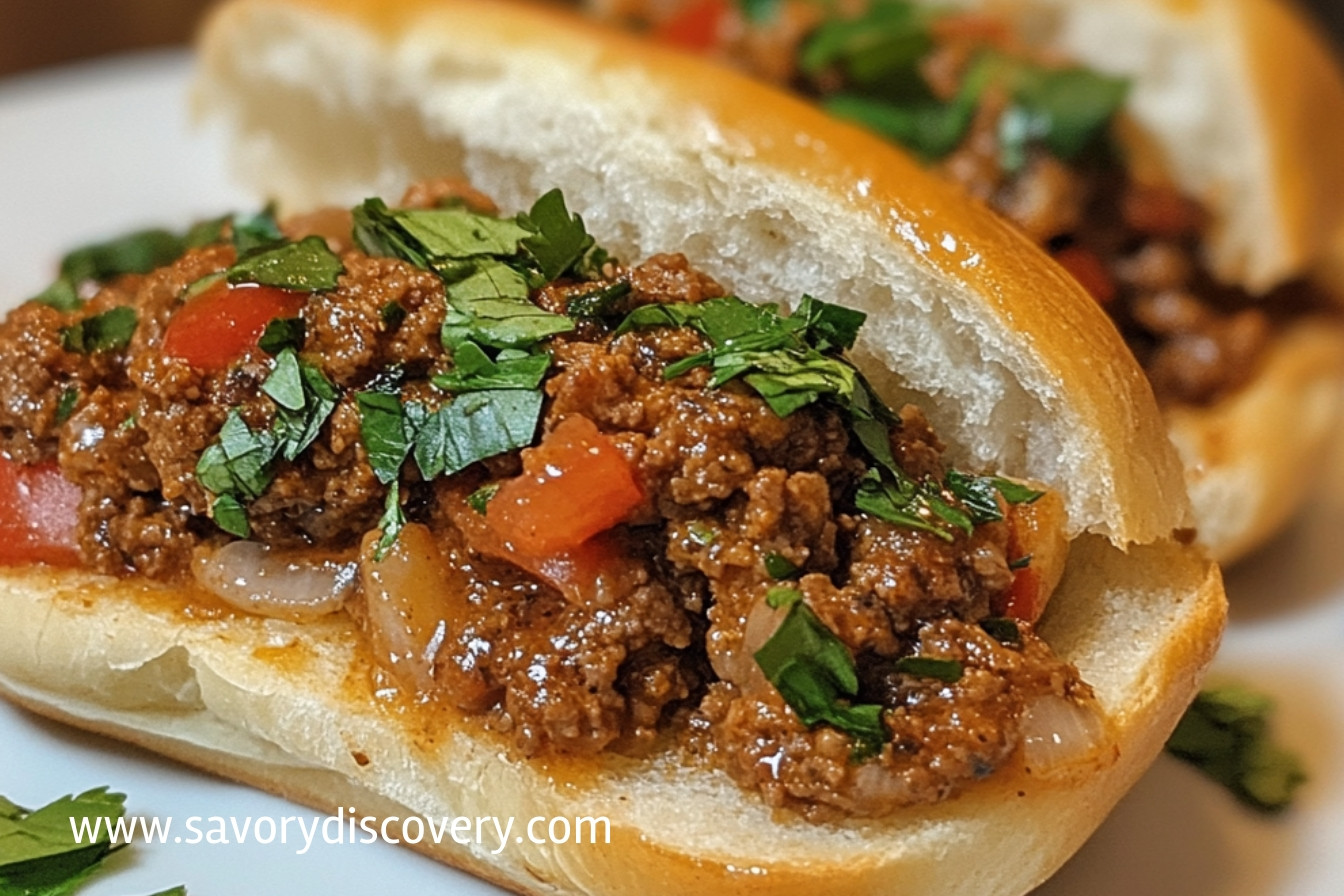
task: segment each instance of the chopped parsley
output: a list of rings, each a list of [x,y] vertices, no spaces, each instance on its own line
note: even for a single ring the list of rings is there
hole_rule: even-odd
[[[664,374],[669,379],[701,366],[712,369],[711,389],[739,377],[753,388],[781,418],[825,396],[833,396],[842,403],[852,403],[861,382],[856,370],[847,361],[827,353],[850,348],[866,315],[805,296],[794,314],[784,315],[773,305],[753,305],[735,297],[718,298],[695,304],[645,305],[630,313],[616,330],[616,336],[636,328],[655,326],[693,327],[708,339],[711,348],[668,365]]]
[[[398,537],[407,522],[404,511],[401,505],[399,480],[392,479],[385,500],[384,511],[376,526],[381,535],[375,547],[374,556],[375,561],[381,561],[395,544]]]
[[[1001,162],[1007,171],[1017,171],[1025,162],[1028,148],[1037,144],[1061,159],[1072,160],[1094,145],[1112,121],[1128,95],[1129,81],[1077,67],[1049,68],[993,50],[984,50],[971,62],[956,93],[948,100],[937,96],[922,73],[921,64],[934,48],[933,25],[943,12],[902,0],[877,0],[856,17],[833,17],[816,28],[802,45],[798,59],[800,72],[817,82],[840,77],[843,88],[822,100],[826,108],[837,116],[850,119],[934,162],[947,156],[965,140],[985,92],[993,86],[1006,91],[1011,101],[998,122]]]
[[[906,656],[897,660],[894,666],[896,672],[917,677],[935,679],[949,684],[958,682],[963,676],[964,670],[962,663],[956,660],[919,656]]]
[[[300,359],[292,348],[286,348],[277,356],[274,368],[262,385],[262,390],[277,405],[270,429],[252,430],[236,408],[229,412],[216,441],[206,448],[198,460],[195,473],[200,484],[215,496],[211,506],[212,517],[220,528],[239,537],[249,537],[251,528],[246,516],[246,502],[259,498],[274,480],[276,463],[280,458],[292,462],[314,441],[337,403],[337,389],[318,368]]]
[[[1166,748],[1169,753],[1194,765],[1209,777],[1225,787],[1246,806],[1265,812],[1280,812],[1289,806],[1297,790],[1308,778],[1299,757],[1273,742],[1270,721],[1274,704],[1270,697],[1241,686],[1230,685],[1200,692],[1167,742]]]
[[[127,845],[111,843],[113,827],[125,814],[125,795],[100,787],[75,795],[68,795],[36,810],[28,810],[0,796],[0,894],[11,896],[69,896],[102,869],[105,858]],[[181,886],[160,892],[157,896],[186,896]],[[76,829],[91,839],[76,840]],[[95,824],[98,836],[93,837]]]
[[[1020,628],[1016,620],[1006,617],[990,617],[980,620],[980,627],[994,639],[1005,646],[1020,647],[1022,643],[1022,637]]]
[[[62,347],[67,351],[88,354],[99,352],[122,350],[128,345],[138,325],[138,316],[132,307],[120,306],[60,328]]]
[[[492,360],[480,346],[470,341],[463,341],[457,345],[453,353],[454,370],[433,378],[434,385],[449,392],[458,393],[491,389],[510,389],[533,390],[538,389],[551,363],[551,357],[543,352],[532,354],[518,350],[503,349]]]
[[[311,236],[298,242],[286,243],[257,250],[242,257],[226,271],[226,278],[230,284],[250,283],[303,292],[311,292],[334,289],[344,269],[340,260],[321,237]]]
[[[763,562],[767,572],[773,579],[782,580],[795,578],[801,574],[801,569],[786,557],[776,552],[770,552],[765,557]]]
[[[268,322],[257,344],[264,351],[276,357],[285,349],[300,350],[306,336],[304,320],[296,316],[295,318],[277,318]]]
[[[79,388],[72,386],[68,386],[61,393],[55,411],[55,421],[58,425],[64,423],[72,415],[80,396]]]
[[[605,320],[612,312],[617,303],[631,293],[632,287],[628,281],[617,281],[581,294],[570,297],[567,303],[566,312],[571,318],[598,321]]]
[[[472,391],[431,413],[418,403],[408,403],[405,408],[416,430],[412,454],[424,478],[429,479],[458,472],[477,462],[530,445],[535,435],[541,412],[543,397],[540,391],[509,390]]]
[[[321,427],[336,406],[339,397],[335,387],[317,367],[301,360],[292,348],[285,348],[276,358],[275,368],[262,386],[262,391],[275,401],[277,408],[273,429],[280,455],[286,460],[292,461],[316,439]]]
[[[111,240],[88,245],[72,251],[62,259],[57,279],[33,300],[66,311],[77,310],[83,303],[79,293],[80,286],[88,282],[102,283],[124,274],[144,274],[173,262],[182,256],[188,249],[206,245],[219,240],[221,222],[215,221],[195,225],[182,236],[160,228],[136,231]]]
[[[241,259],[254,253],[272,248],[286,242],[276,217],[276,209],[274,204],[268,204],[263,210],[252,216],[235,215],[225,220],[229,223],[231,232],[231,241],[236,251],[237,257]]]
[[[882,706],[855,703],[859,685],[853,656],[843,642],[823,624],[802,599],[801,593],[792,588],[773,588],[766,599],[773,608],[789,607],[783,621],[754,657],[759,667],[804,724],[810,727],[825,723],[849,735],[853,742],[851,760],[860,761],[878,754],[889,737],[882,719]]]
[[[482,516],[486,515],[489,503],[496,495],[500,487],[500,483],[493,483],[482,487],[468,496],[467,503],[474,511]]]
[[[389,484],[398,478],[402,464],[410,453],[414,435],[398,394],[381,391],[357,392],[355,396],[361,419],[361,437],[370,465],[380,483]]]
[[[697,304],[646,305],[632,311],[616,329],[615,336],[642,327],[691,327],[707,338],[709,349],[667,365],[663,375],[670,379],[700,367],[712,370],[709,386],[714,389],[738,377],[754,389],[781,418],[819,400],[827,400],[844,412],[856,439],[874,463],[860,481],[853,497],[857,508],[878,518],[952,540],[957,532],[970,534],[979,523],[1002,519],[995,494],[1014,504],[1037,499],[1040,493],[1004,479],[951,473],[945,482],[917,481],[904,472],[892,454],[889,432],[898,419],[842,353],[854,345],[865,314],[805,296],[793,314],[781,314],[775,305],[753,305],[735,297],[716,298]]]
[[[582,220],[578,215],[570,215],[561,191],[553,189],[537,199],[530,211],[519,215],[517,219],[518,225],[531,233],[520,242],[537,264],[545,282],[551,282],[573,272],[595,246],[595,240],[587,232]]]

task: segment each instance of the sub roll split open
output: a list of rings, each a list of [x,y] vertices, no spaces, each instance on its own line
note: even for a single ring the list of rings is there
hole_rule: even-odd
[[[704,63],[541,10],[496,3],[256,1],[226,4],[202,35],[199,108],[227,125],[243,172],[288,214],[225,219],[193,231],[160,270],[77,284],[82,301],[29,301],[0,325],[0,347],[12,349],[1,391],[4,474],[14,494],[49,494],[72,515],[7,510],[8,568],[0,578],[0,688],[20,705],[321,808],[379,815],[608,817],[610,844],[511,844],[498,854],[450,841],[416,848],[520,893],[1027,893],[1078,848],[1159,752],[1213,657],[1226,614],[1219,571],[1191,541],[1182,468],[1144,375],[1097,303],[1017,232],[881,141],[749,79],[715,70],[709,94]]]
[[[1309,494],[1311,477],[1340,421],[1344,334],[1340,311],[1339,248],[1344,238],[1344,73],[1325,41],[1292,4],[1281,0],[968,0],[880,0],[843,4],[796,0],[751,4],[717,0],[588,0],[590,14],[641,30],[647,38],[720,61],[807,96],[836,116],[853,120],[918,154],[928,166],[1010,219],[1079,279],[1116,322],[1149,376],[1185,466],[1200,539],[1223,564],[1239,559],[1282,529]]]

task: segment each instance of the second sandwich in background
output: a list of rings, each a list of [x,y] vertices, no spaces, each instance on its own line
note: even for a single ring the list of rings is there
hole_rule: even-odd
[[[1304,20],[1278,0],[1211,0],[1182,4],[1096,0],[1015,0],[947,4],[896,0],[834,5],[808,0],[650,2],[646,0],[590,0],[592,13],[645,31],[656,40],[714,57],[812,97],[835,115],[853,120],[905,147],[1018,225],[1076,277],[1107,310],[1148,374],[1185,464],[1201,540],[1223,562],[1235,560],[1279,530],[1306,496],[1308,479],[1298,472],[1316,462],[1338,417],[1344,334],[1333,289],[1307,279],[1325,263],[1344,216],[1344,81],[1331,55]]]

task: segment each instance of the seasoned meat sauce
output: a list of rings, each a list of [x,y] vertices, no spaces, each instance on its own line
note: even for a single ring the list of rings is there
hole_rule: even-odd
[[[957,148],[933,163],[945,176],[1010,220],[1053,255],[1089,290],[1115,321],[1164,404],[1207,405],[1235,391],[1252,379],[1277,326],[1296,313],[1331,307],[1311,284],[1299,281],[1286,284],[1261,297],[1215,279],[1204,264],[1201,243],[1208,217],[1200,205],[1170,186],[1137,180],[1116,152],[1103,144],[1077,159],[1063,161],[1039,146],[1030,146],[1020,167],[1006,167],[1003,117],[1010,100],[1003,89],[982,92],[974,116]],[[839,66],[811,71],[801,61],[818,29],[834,21],[857,19],[883,2],[820,3],[815,0],[783,0],[755,18],[730,2],[717,6],[696,0],[591,0],[586,4],[594,13],[717,58],[754,75],[823,100],[851,88]],[[981,13],[948,12],[928,14],[931,45],[917,69],[940,102],[953,103],[980,53],[988,47],[1030,60],[1043,54],[1020,45],[1009,23]],[[890,19],[871,24],[871,42],[891,40]],[[1046,67],[1065,67],[1066,59],[1040,59]]]
[[[541,434],[576,416],[590,421],[630,468],[640,497],[621,523],[595,537],[597,572],[557,579],[514,560],[472,503],[483,487],[517,477],[523,464],[516,450],[426,482],[409,465],[400,482],[408,524],[387,562],[369,555],[388,492],[370,462],[354,392],[399,369],[407,396],[435,397],[431,378],[454,367],[440,334],[447,308],[443,281],[426,269],[352,248],[348,216],[327,212],[290,221],[288,235],[326,234],[344,269],[335,288],[312,293],[301,310],[306,335],[301,354],[336,386],[340,397],[313,444],[292,461],[278,462],[271,484],[247,507],[252,539],[282,550],[318,550],[371,565],[401,562],[428,600],[435,645],[418,671],[387,667],[411,696],[476,714],[526,755],[674,749],[718,766],[774,804],[813,814],[881,815],[903,805],[942,799],[1007,762],[1019,745],[1024,710],[1048,694],[1090,707],[1090,690],[1022,619],[1002,644],[978,623],[1001,614],[1023,560],[1014,541],[1015,513],[1059,529],[1054,495],[1015,509],[1000,501],[1006,517],[945,538],[856,510],[854,492],[867,466],[839,409],[818,401],[782,417],[739,379],[712,389],[703,366],[667,379],[666,365],[706,350],[706,337],[688,327],[654,327],[613,335],[612,326],[591,319],[550,340]],[[52,460],[81,493],[76,539],[83,565],[103,573],[175,582],[190,577],[192,562],[234,540],[211,521],[211,495],[196,477],[197,464],[234,409],[254,430],[269,426],[278,409],[261,387],[276,361],[254,346],[223,370],[207,373],[161,351],[163,334],[192,284],[233,264],[236,250],[223,242],[195,249],[153,274],[118,276],[73,312],[27,302],[0,325],[0,453],[25,466]],[[888,739],[873,755],[858,758],[851,735],[828,725],[805,726],[754,658],[788,611],[769,602],[780,586],[797,591],[806,607],[854,658],[859,688],[852,700],[879,706]],[[673,253],[627,268],[608,262],[592,282],[561,280],[533,290],[535,304],[558,313],[595,289],[621,285],[620,313],[651,304],[696,305],[725,294],[719,285]],[[917,407],[907,406],[889,428],[892,457],[916,480],[943,481],[942,446]],[[119,306],[135,309],[139,323],[125,348],[81,353],[62,348],[62,328]],[[347,609],[378,646],[393,643],[369,582],[393,583],[391,565],[383,579],[369,578]],[[900,669],[898,660],[911,655],[955,663],[961,676],[951,683]],[[445,197],[432,183],[409,194],[426,207]],[[785,560],[795,573],[780,580],[767,569],[770,558]],[[79,396],[63,422],[58,409],[72,388]]]

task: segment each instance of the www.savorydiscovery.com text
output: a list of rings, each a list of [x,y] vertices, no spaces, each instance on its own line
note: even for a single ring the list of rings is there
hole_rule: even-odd
[[[305,855],[318,841],[331,845],[376,843],[411,844],[452,842],[482,847],[497,855],[512,844],[610,844],[610,823],[606,816],[537,816],[523,821],[510,816],[446,816],[434,818],[421,815],[375,817],[341,809],[331,816],[221,816],[155,817],[147,816],[70,818],[71,832],[77,843],[89,843],[108,838],[115,844],[131,842],[223,846],[251,843],[290,846],[296,854]]]

